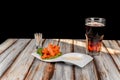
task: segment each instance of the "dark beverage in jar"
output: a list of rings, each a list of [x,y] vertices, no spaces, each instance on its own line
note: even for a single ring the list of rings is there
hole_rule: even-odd
[[[105,29],[105,24],[94,20],[92,21],[88,22],[90,21],[86,22],[85,26],[86,24],[86,35],[85,33],[86,37],[86,41],[87,45],[86,43],[87,52],[90,54],[95,54],[96,52],[96,54],[100,52],[101,50],[102,42],[104,35],[104,29],[105,31],[104,27]]]

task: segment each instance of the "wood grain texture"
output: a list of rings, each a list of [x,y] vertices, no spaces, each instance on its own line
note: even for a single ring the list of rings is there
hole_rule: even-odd
[[[105,46],[112,57],[115,62],[115,63],[117,66],[120,72],[120,48],[118,44],[115,40],[111,40],[107,41],[106,40],[102,42],[106,45]]]
[[[78,67],[75,67],[75,80],[98,80],[98,78],[95,66],[93,61],[91,61],[91,62],[86,65],[86,66],[82,68]],[[74,52],[78,52],[81,53],[86,54],[86,47],[85,40],[74,40]]]
[[[117,40],[117,41],[120,47],[120,40]]]
[[[99,75],[100,79],[101,80],[120,80],[120,73],[117,68],[113,60],[109,54],[107,50],[104,46],[102,46],[101,55],[97,56],[94,57],[94,58]]]
[[[23,49],[21,53],[10,68],[9,69],[4,75],[1,79],[2,80],[6,80],[4,79],[9,80],[24,80],[25,77],[34,59],[34,58],[31,54],[35,49],[35,41],[33,40],[25,47],[27,48]]]
[[[35,59],[32,66],[31,67],[26,78],[24,79],[27,80],[50,80],[50,79],[52,75],[50,74],[47,73],[52,73],[53,75],[52,71],[53,72],[53,69],[54,65],[50,63],[43,62],[37,59]],[[51,44],[56,44],[57,46],[58,42],[58,39],[46,39],[44,43],[43,42],[43,47],[47,47],[49,45],[47,44],[53,43]],[[50,70],[51,68],[52,70]],[[50,68],[50,69],[49,70],[49,68]]]
[[[52,80],[73,80],[74,78],[73,73],[74,75],[73,71],[73,67],[72,69],[73,65],[67,64],[60,62],[62,63],[57,63],[55,64],[55,68],[53,76],[51,79]],[[59,44],[62,52],[64,54],[71,52],[72,48],[72,42],[74,41],[67,39],[61,39]]]
[[[48,63],[44,69],[44,75],[42,79],[43,80],[51,80],[52,77],[54,72],[55,67],[54,69],[54,63]]]
[[[1,44],[0,45],[0,54],[12,45],[17,39],[7,39],[6,41]]]
[[[27,80],[42,80],[42,76],[44,75],[44,69],[47,64],[47,63],[41,61],[37,59],[35,59],[28,73],[26,78],[24,79]]]
[[[0,76],[2,76],[2,75],[6,70],[13,62],[17,56],[18,54],[19,56],[19,54],[25,47],[30,40],[28,39],[24,40],[26,39],[21,39],[19,40],[7,50],[1,55],[0,56]]]
[[[19,39],[17,40],[9,39],[4,42],[4,43],[0,45],[0,50],[2,54],[0,54],[0,80],[120,80],[120,40],[103,40],[103,44],[101,52],[102,53],[98,56],[93,56],[94,60],[87,64],[85,67],[81,68],[71,64],[67,63],[59,62],[55,63],[51,63],[43,62],[32,56],[31,53],[36,51],[35,46],[35,40],[27,39]],[[62,52],[64,54],[71,52],[79,52],[85,54],[86,54],[86,45],[85,40],[81,40],[77,39],[76,40],[68,39],[45,39],[47,40],[42,40],[43,44],[42,45],[43,47],[47,47],[50,43],[59,45]]]

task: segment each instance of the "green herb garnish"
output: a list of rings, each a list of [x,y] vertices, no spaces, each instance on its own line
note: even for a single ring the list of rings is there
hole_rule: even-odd
[[[44,48],[38,48],[37,53],[38,54],[41,56],[44,55],[42,53],[42,49]]]

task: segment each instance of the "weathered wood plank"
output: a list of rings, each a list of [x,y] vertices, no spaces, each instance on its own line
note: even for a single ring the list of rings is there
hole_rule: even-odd
[[[16,48],[16,46],[21,44],[22,43],[18,41],[13,45],[9,48],[9,49],[4,52],[4,54],[0,54],[0,63],[8,56],[10,52]],[[5,43],[4,42],[4,44],[5,44]]]
[[[25,39],[23,39],[18,40],[14,45],[13,45],[2,54],[0,56],[0,76],[2,76],[2,75],[7,69],[14,61],[17,56],[18,54],[19,56],[19,54],[24,48],[30,40],[28,39],[23,40]]]
[[[119,44],[120,47],[120,40],[117,40]]]
[[[35,59],[32,66],[31,67],[28,73],[26,78],[24,79],[27,80],[42,80],[42,76],[44,75],[44,69],[47,63],[43,62],[39,61],[41,60]]]
[[[115,63],[117,66],[120,72],[120,48],[115,40],[111,40],[107,41],[106,40],[102,42],[106,45],[105,46],[112,57],[115,62]]]
[[[25,77],[30,67],[31,66],[34,59],[34,58],[31,54],[35,49],[35,40],[32,40],[27,46],[24,50],[23,48],[23,51],[21,53],[10,68],[9,69],[3,76],[1,79],[2,80],[24,80]]]
[[[35,59],[35,61],[33,62],[33,65],[31,67],[27,75],[27,77],[25,78],[25,80],[49,80],[51,77],[53,73],[52,72],[53,72],[54,65],[50,63],[43,62],[37,59]],[[52,44],[58,44],[58,39],[46,39],[45,42],[43,43],[43,47],[47,47],[49,43],[52,43]],[[51,73],[52,73],[52,74]]]
[[[22,40],[22,43],[21,40],[19,40],[7,50],[2,54],[0,56],[0,64],[10,53],[11,52],[15,49],[16,49],[17,44],[18,46],[22,44],[23,45],[27,44],[23,42],[25,40]]]
[[[74,75],[72,65],[63,63],[56,63],[55,66],[55,70],[52,78],[50,79],[53,80],[73,80],[74,79]],[[64,54],[71,52],[72,48],[72,42],[74,41],[67,39],[61,39],[59,44],[62,52]]]
[[[52,64],[53,63],[49,63],[45,66],[44,71],[44,75],[42,79],[43,80],[51,80],[52,77],[54,72],[55,67],[54,69],[54,63]]]
[[[91,61],[91,62],[86,65],[86,66],[82,68],[78,67],[75,67],[75,79],[78,80],[98,80],[97,72],[93,61]],[[86,54],[86,47],[85,40],[74,40],[74,52],[79,52],[85,54]]]
[[[114,63],[113,59],[112,59],[107,50],[104,46],[102,46],[101,55],[97,56],[94,57],[95,62],[97,67],[98,73],[99,71],[100,80],[120,80],[120,74],[115,64]]]
[[[17,39],[7,39],[6,41],[1,44],[0,45],[0,54],[12,45]]]

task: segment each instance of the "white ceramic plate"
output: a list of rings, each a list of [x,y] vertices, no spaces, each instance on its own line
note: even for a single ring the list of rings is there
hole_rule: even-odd
[[[76,52],[64,54],[54,59],[43,60],[40,56],[40,55],[35,52],[36,53],[32,53],[32,55],[42,61],[49,62],[61,62],[70,63],[76,65],[80,67],[84,67],[86,65],[91,61],[94,59],[90,56],[85,54],[79,53],[74,53]]]

